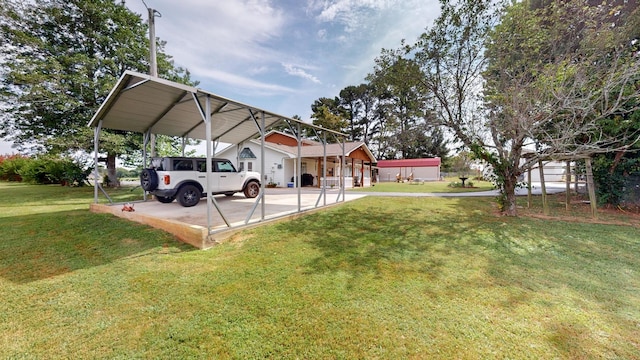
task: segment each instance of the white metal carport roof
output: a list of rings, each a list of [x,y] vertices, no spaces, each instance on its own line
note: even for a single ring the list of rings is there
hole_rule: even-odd
[[[156,134],[204,140],[206,141],[206,159],[212,158],[212,142],[238,144],[261,135],[262,148],[261,161],[264,170],[264,132],[278,122],[285,121],[297,135],[299,143],[301,142],[301,126],[311,127],[323,133],[326,140],[326,134],[332,134],[342,139],[343,150],[345,134],[314,126],[295,119],[279,115],[220,96],[204,90],[136,72],[126,71],[121,77],[91,120],[88,125],[94,128],[95,179],[94,199],[98,203],[98,164],[99,142],[101,128],[144,133],[143,153],[146,162],[147,143],[151,134]],[[212,226],[212,209],[214,205],[220,213],[217,203],[210,194],[207,198],[207,216],[210,235]],[[262,217],[264,221],[264,180],[261,191],[245,223],[249,221],[258,204],[262,202]],[[207,184],[210,184],[211,161],[207,161]],[[300,187],[298,187],[298,212],[301,212],[300,197]],[[298,173],[300,173],[300,157],[298,157]],[[344,202],[344,188],[341,195]]]
[[[210,98],[212,129],[211,140],[227,143],[237,144],[260,134],[258,124],[263,114],[266,128],[284,119],[294,122],[299,121],[260,109],[193,87],[135,72],[127,71],[121,77],[107,98],[91,120],[88,126],[97,127],[100,120],[103,128],[136,132],[159,134],[203,140],[207,139],[205,119],[206,98]]]

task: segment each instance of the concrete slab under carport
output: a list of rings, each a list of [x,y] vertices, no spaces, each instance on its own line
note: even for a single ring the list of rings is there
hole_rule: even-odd
[[[245,224],[246,218],[257,199],[248,199],[239,194],[229,197],[222,195],[215,198],[221,210],[231,227],[227,226],[221,216],[214,208],[212,214],[213,224],[212,233],[208,235],[207,226],[207,201],[204,197],[197,206],[186,208],[181,206],[175,201],[169,204],[165,204],[152,200],[134,203],[135,212],[122,211],[123,204],[91,204],[90,211],[98,213],[109,213],[118,217],[141,223],[169,232],[182,241],[201,249],[209,248],[226,240],[238,231],[273,222],[285,220],[305,215],[318,210],[326,208],[320,190],[315,189],[309,190],[304,188],[299,199],[302,212],[298,212],[298,198],[297,189],[278,188],[265,190],[265,209],[264,220],[262,220],[261,204],[258,205],[249,222]],[[342,204],[342,195],[340,195],[340,201],[336,201],[339,194],[337,190],[326,190],[326,206]],[[345,202],[366,196],[367,194],[345,193]],[[319,199],[318,207],[314,206]]]

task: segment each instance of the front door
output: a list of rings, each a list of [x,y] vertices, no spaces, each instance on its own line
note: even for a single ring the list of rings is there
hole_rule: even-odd
[[[229,160],[219,159],[221,160],[214,160],[214,170],[217,174],[218,182],[218,188],[220,192],[229,191],[236,191],[240,190],[238,187],[242,186],[242,179],[240,179],[240,176],[233,165]]]

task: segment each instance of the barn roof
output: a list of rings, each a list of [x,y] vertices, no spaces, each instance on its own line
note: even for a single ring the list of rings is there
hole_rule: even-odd
[[[409,167],[433,167],[441,165],[441,158],[422,158],[420,159],[408,159],[386,160],[378,160],[377,165],[378,168],[386,168]]]

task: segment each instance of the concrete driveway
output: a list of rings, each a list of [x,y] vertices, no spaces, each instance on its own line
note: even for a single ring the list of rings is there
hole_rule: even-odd
[[[123,204],[106,205],[102,204],[91,204],[90,208],[92,212],[101,213],[108,213],[170,232],[182,241],[202,249],[210,247],[225,240],[239,230],[276,220],[291,217],[321,209],[325,206],[329,206],[343,203],[343,198],[338,190],[328,190],[324,194],[317,188],[302,189],[299,201],[297,189],[281,188],[265,189],[264,206],[255,199],[248,199],[240,194],[228,197],[223,195],[214,197],[219,209],[214,206],[211,211],[212,227],[210,232],[208,226],[207,199],[203,198],[195,207],[182,207],[176,201],[166,204],[153,200],[133,203],[133,212],[123,211]],[[344,197],[344,201],[354,200],[366,196],[366,194],[347,192]]]
[[[253,199],[245,198],[240,192],[230,197],[222,195],[214,197],[220,209],[219,213],[214,206],[212,210],[212,218],[215,228],[227,228],[223,215],[232,226],[244,225],[254,205],[255,209],[248,222],[255,222],[263,220],[262,207],[261,203],[256,204],[257,198]],[[136,212],[147,213],[159,217],[190,224],[207,227],[207,201],[204,197],[197,206],[184,208],[175,201],[169,204],[164,204],[157,201],[148,201],[134,204]],[[265,199],[264,216],[265,220],[276,218],[298,211],[298,201],[296,189],[276,188],[274,189],[265,189]],[[338,198],[338,191],[328,191],[324,197],[319,190],[303,190],[300,199],[300,210],[305,211],[315,208],[316,203],[320,206],[340,203],[343,197]],[[345,202],[367,196],[364,194],[346,192]]]
[[[166,204],[153,200],[133,203],[135,212],[124,212],[122,204],[105,205],[101,204],[91,204],[91,211],[101,213],[110,213],[116,216],[146,224],[170,232],[183,241],[199,248],[208,248],[226,239],[241,229],[266,223],[275,220],[298,216],[302,213],[307,213],[318,210],[324,207],[343,203],[343,197],[339,189],[328,189],[323,193],[318,188],[303,188],[298,201],[298,190],[290,188],[265,189],[264,205],[256,199],[248,199],[239,194],[229,197],[222,195],[214,197],[219,209],[214,206],[211,211],[212,227],[210,232],[208,226],[207,199],[203,198],[196,206],[185,208],[174,202]],[[425,197],[465,197],[478,196],[493,197],[497,195],[497,191],[458,193],[390,193],[346,191],[344,201],[349,201],[368,196]],[[565,191],[565,183],[547,183],[547,193],[551,194]],[[533,194],[540,194],[540,184],[533,184]],[[518,195],[527,195],[527,189],[518,189]]]

